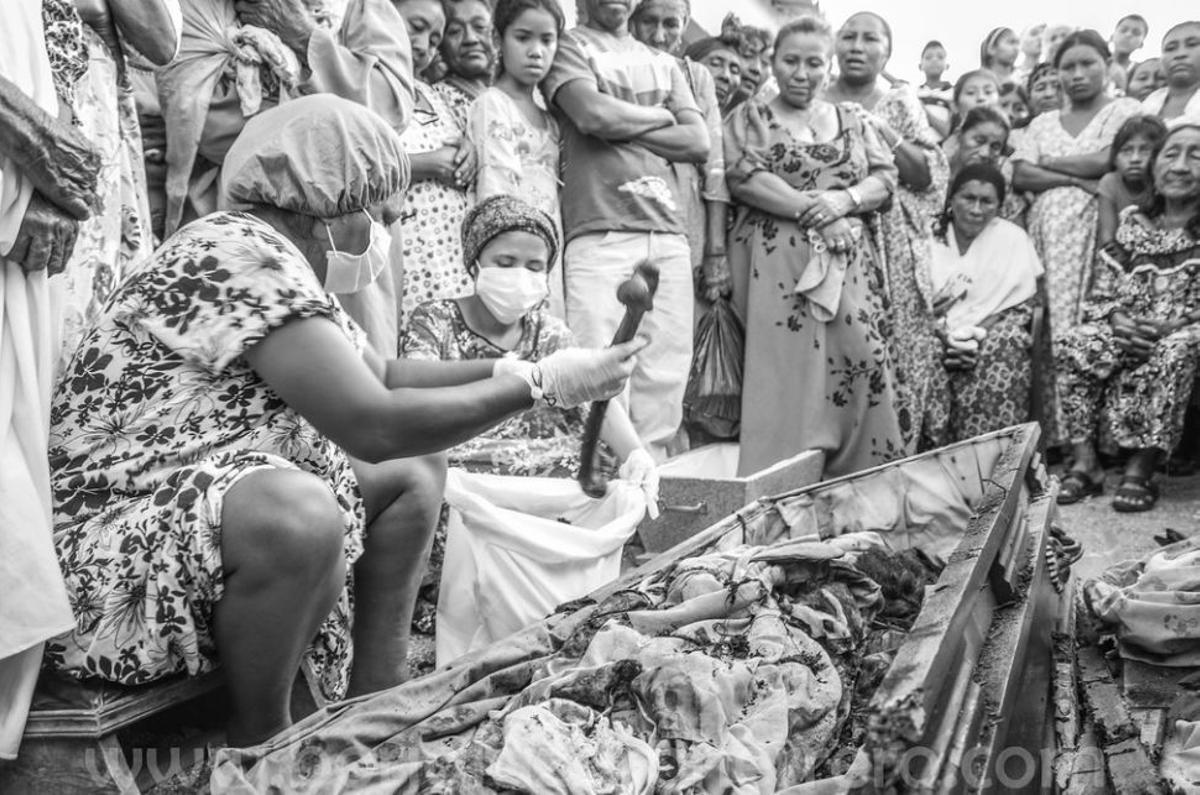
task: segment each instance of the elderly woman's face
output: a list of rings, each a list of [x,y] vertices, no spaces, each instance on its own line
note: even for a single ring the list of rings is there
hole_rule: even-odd
[[[974,125],[968,129],[963,129],[959,134],[959,162],[963,166],[979,163],[988,163],[995,164],[999,159],[1007,142],[1008,132],[1002,125],[992,121],[985,121]]]
[[[878,18],[870,14],[856,14],[846,21],[836,36],[835,49],[841,77],[855,84],[861,84],[874,81],[881,72],[889,57],[892,45],[884,26]]]
[[[718,102],[723,104],[741,80],[741,60],[737,53],[730,49],[715,49],[699,61],[709,70],[713,77],[715,91]]]
[[[1154,164],[1153,171],[1155,189],[1166,200],[1176,202],[1193,202],[1200,199],[1200,128],[1188,126],[1169,134]]]
[[[1044,73],[1032,84],[1030,95],[1031,112],[1035,116],[1048,111],[1059,110],[1062,105],[1062,93],[1057,73],[1051,70]]]
[[[637,40],[655,49],[672,54],[679,50],[682,43],[683,33],[688,24],[688,15],[684,0],[643,0],[636,14],[631,18],[630,29]]]
[[[830,43],[826,37],[812,33],[795,33],[780,41],[775,51],[772,65],[773,73],[779,88],[781,99],[795,108],[806,108],[820,92],[826,81],[830,67]]]
[[[491,8],[482,0],[460,0],[450,4],[441,51],[447,67],[451,73],[466,79],[483,79],[489,76],[494,57]]]
[[[951,213],[956,235],[960,241],[974,239],[998,215],[1000,202],[995,186],[989,182],[978,180],[969,180],[960,187],[951,200]]]
[[[441,3],[437,0],[403,0],[395,5],[405,22],[413,56],[413,71],[418,74],[428,67],[441,42],[446,21]]]

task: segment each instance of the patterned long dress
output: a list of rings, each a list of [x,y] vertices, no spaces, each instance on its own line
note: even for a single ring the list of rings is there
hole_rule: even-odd
[[[296,318],[323,317],[336,324],[361,351],[366,337],[324,290],[300,251],[266,224],[242,213],[217,213],[191,223],[172,236],[138,272],[123,283],[80,344],[57,387],[51,411],[50,447],[56,550],[78,626],[47,643],[47,662],[71,675],[139,685],[174,673],[202,674],[218,664],[211,617],[224,588],[220,539],[223,496],[243,477],[258,470],[297,469],[325,480],[342,510],[347,563],[361,555],[365,516],[357,480],[345,453],[286,405],[249,365],[242,354],[276,328]],[[305,655],[326,698],[337,699],[345,694],[351,660],[349,566],[346,587]]]
[[[1037,195],[1028,214],[1027,229],[1046,271],[1052,329],[1056,338],[1078,323],[1080,309],[1094,252],[1098,205],[1096,197],[1079,188],[1063,187],[1044,191]],[[1139,112],[1139,103],[1126,97],[1112,101],[1098,112],[1078,136],[1072,137],[1061,124],[1061,111],[1042,113],[1027,126],[1012,159],[1036,165],[1041,157],[1061,157],[1094,153],[1110,145],[1117,131],[1126,119]]]
[[[72,109],[77,126],[102,156],[98,184],[99,209],[80,226],[74,252],[58,280],[62,295],[61,352],[59,372],[120,281],[149,257],[154,249],[144,165],[141,134],[132,88],[124,71],[118,68],[119,58],[91,27],[82,23],[71,4],[53,0],[44,5],[48,49],[60,98]]]
[[[427,179],[412,182],[405,198],[403,215],[398,223],[403,247],[402,259],[400,325],[403,331],[415,307],[427,301],[465,296],[473,293],[473,285],[462,261],[461,225],[469,205],[468,193],[438,180]],[[464,134],[440,95],[418,80],[415,84],[416,101],[412,123],[400,134],[407,153],[414,154],[431,152]]]
[[[908,86],[897,86],[881,98],[872,112],[888,124],[908,142],[921,148],[931,175],[931,184],[920,192],[900,182],[890,207],[878,215],[892,323],[887,337],[893,344],[899,412],[907,454],[944,444],[949,413],[947,380],[941,361],[942,346],[936,334],[929,273],[931,255],[933,218],[940,212],[948,184],[949,169],[947,160],[916,93]]]
[[[743,205],[729,248],[730,268],[748,274],[746,348],[742,410],[740,473],[753,473],[808,448],[826,450],[826,475],[834,476],[853,472],[903,456],[904,446],[896,405],[893,367],[883,329],[885,302],[879,259],[870,235],[863,232],[852,251],[825,259],[796,222]],[[822,190],[849,187],[874,174],[894,187],[896,174],[890,155],[855,113],[838,107],[840,129],[833,141],[814,143],[800,142],[776,120],[769,106],[752,100],[738,106],[726,124],[727,178],[731,186],[765,169],[798,190]],[[834,311],[828,323],[816,316],[811,294],[796,294],[796,285],[807,268],[827,267],[832,275],[845,268],[842,284],[824,304]],[[852,219],[862,233],[862,220]]]
[[[1176,322],[1200,309],[1200,244],[1184,230],[1163,230],[1133,207],[1123,210],[1115,240],[1104,247],[1096,258],[1092,283],[1081,324],[1059,340],[1056,358],[1060,372],[1061,396],[1066,435],[1071,442],[1106,440],[1125,450],[1155,448],[1169,452],[1178,446],[1200,356],[1200,323],[1185,324],[1157,342],[1148,361],[1133,366],[1118,349],[1109,320],[1115,311],[1160,322]]]

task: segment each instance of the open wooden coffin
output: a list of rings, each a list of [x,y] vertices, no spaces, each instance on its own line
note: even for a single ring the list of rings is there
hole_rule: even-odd
[[[591,595],[596,604],[659,571],[692,557],[723,548],[828,537],[844,532],[873,530],[940,555],[948,564],[926,594],[921,611],[870,702],[871,717],[868,738],[847,774],[789,788],[789,794],[875,791],[994,792],[1046,790],[1051,780],[1053,725],[1051,705],[1052,633],[1060,597],[1045,553],[1058,489],[1048,478],[1037,451],[1039,426],[1028,423],[873,469],[759,500],[654,558]],[[572,625],[586,621],[594,607],[585,607],[569,615],[550,616],[549,623]]]
[[[1051,633],[1058,600],[1045,555],[1055,493],[1037,457],[1038,426],[1027,424],[829,482],[760,499],[533,626],[417,680],[364,699],[329,707],[263,746],[226,757],[214,768],[213,787],[241,791],[414,791],[543,791],[537,787],[496,784],[500,756],[515,746],[523,764],[537,766],[549,756],[574,765],[570,742],[540,754],[540,738],[525,733],[520,743],[509,742],[509,717],[566,699],[573,711],[589,706],[585,730],[626,736],[633,725],[617,720],[614,682],[628,690],[643,678],[616,680],[640,655],[609,657],[607,667],[585,662],[602,639],[616,645],[658,619],[657,608],[641,609],[661,582],[703,559],[752,547],[757,555],[833,545],[808,541],[875,532],[890,549],[919,548],[946,563],[907,618],[908,633],[893,633],[885,665],[875,671],[870,692],[846,687],[839,715],[850,714],[848,693],[855,692],[857,731],[844,743],[846,720],[825,734],[843,765],[813,764],[800,776],[768,775],[775,785],[718,786],[716,791],[814,793],[889,791],[948,792],[1038,790],[1043,778],[1041,754],[1050,730]],[[618,763],[602,791],[706,792],[708,780],[683,787],[662,762],[684,762],[659,736],[643,749],[658,755],[658,771],[637,787],[607,786],[627,771]],[[774,748],[785,748],[771,765],[782,770],[796,738],[820,736],[815,718],[798,730],[789,701]],[[681,694],[697,676],[692,650],[672,657]],[[751,666],[752,689],[798,659],[790,656],[769,674]],[[732,606],[749,580],[710,595]],[[675,642],[684,629],[675,627],[652,639]],[[624,713],[636,722],[649,700]],[[726,620],[752,628],[753,618]],[[857,648],[839,658],[853,663]],[[313,774],[315,761],[332,760]],[[590,791],[585,785],[554,791]],[[557,761],[547,769],[561,777]]]

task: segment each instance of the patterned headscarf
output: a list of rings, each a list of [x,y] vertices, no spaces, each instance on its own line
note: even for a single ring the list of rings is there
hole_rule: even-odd
[[[544,241],[549,249],[547,261],[549,266],[555,262],[559,246],[559,236],[553,220],[543,211],[515,197],[508,195],[494,195],[475,205],[466,215],[462,227],[463,255],[468,271],[474,272],[478,258],[489,242],[499,235],[511,231],[522,231],[536,235]]]

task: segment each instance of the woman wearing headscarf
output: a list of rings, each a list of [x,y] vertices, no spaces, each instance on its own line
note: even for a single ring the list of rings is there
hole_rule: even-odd
[[[1056,50],[1053,62],[1069,103],[1065,109],[1040,114],[1027,127],[1012,158],[1014,165],[1013,188],[1035,195],[1027,219],[1027,227],[1045,269],[1051,337],[1056,340],[1076,325],[1095,245],[1098,216],[1097,187],[1099,178],[1108,170],[1108,148],[1122,123],[1140,110],[1137,102],[1127,98],[1112,99],[1106,92],[1110,54],[1102,36],[1090,29],[1069,34]],[[1051,411],[1046,418],[1048,440],[1057,441],[1057,413]]]
[[[883,330],[885,318],[883,287],[876,243],[865,227],[894,190],[896,169],[872,126],[853,111],[819,99],[832,62],[832,32],[822,19],[804,17],[785,26],[776,38],[772,68],[781,93],[769,102],[751,99],[736,108],[727,121],[725,143],[730,191],[741,204],[730,239],[729,257],[734,279],[734,298],[747,321],[745,369],[742,398],[739,474],[754,473],[809,448],[826,452],[825,474],[836,477],[903,456],[890,353]]]
[[[1007,191],[1005,178],[993,164],[977,160],[958,170],[950,186],[945,207],[936,225],[932,264],[935,312],[938,316],[950,389],[948,441],[957,441],[1027,421],[1030,415],[1032,382],[1031,353],[1032,302],[1043,270],[1028,236],[1021,228],[999,216]]]
[[[1150,162],[1154,193],[1147,206],[1126,208],[1121,214],[1115,239],[1100,250],[1093,266],[1091,289],[1084,304],[1082,323],[1060,339],[1056,354],[1066,435],[1073,448],[1075,461],[1064,479],[1059,504],[1068,504],[1102,491],[1104,474],[1096,453],[1097,440],[1110,440],[1120,448],[1132,451],[1113,500],[1113,509],[1123,512],[1146,511],[1156,504],[1159,492],[1152,478],[1158,463],[1178,445],[1200,358],[1200,121],[1181,119],[1170,127]]]
[[[260,742],[289,724],[288,691],[302,661],[327,699],[393,686],[403,678],[409,621],[441,495],[441,460],[417,458],[459,443],[539,399],[566,406],[613,394],[624,385],[637,344],[601,352],[566,350],[536,363],[382,361],[330,293],[333,286],[362,281],[387,260],[387,224],[399,213],[409,173],[400,138],[380,115],[329,94],[288,102],[253,119],[229,151],[221,201],[230,208],[193,222],[174,235],[116,293],[84,338],[54,397],[50,449],[55,507],[55,543],[77,624],[47,645],[48,664],[70,674],[135,685],[176,673],[201,674],[221,664],[232,700],[228,737],[233,746]]]
[[[910,453],[923,446],[935,446],[942,440],[946,386],[932,312],[929,272],[932,240],[929,226],[941,208],[948,176],[947,161],[916,93],[907,84],[886,88],[879,80],[892,49],[892,32],[885,20],[870,11],[853,14],[839,30],[834,44],[840,73],[825,95],[830,102],[857,104],[866,112],[879,136],[891,150],[899,173],[899,184],[892,203],[880,213],[878,244],[884,255],[884,276],[893,324],[885,330],[887,343],[895,348],[897,400],[906,451]]]

